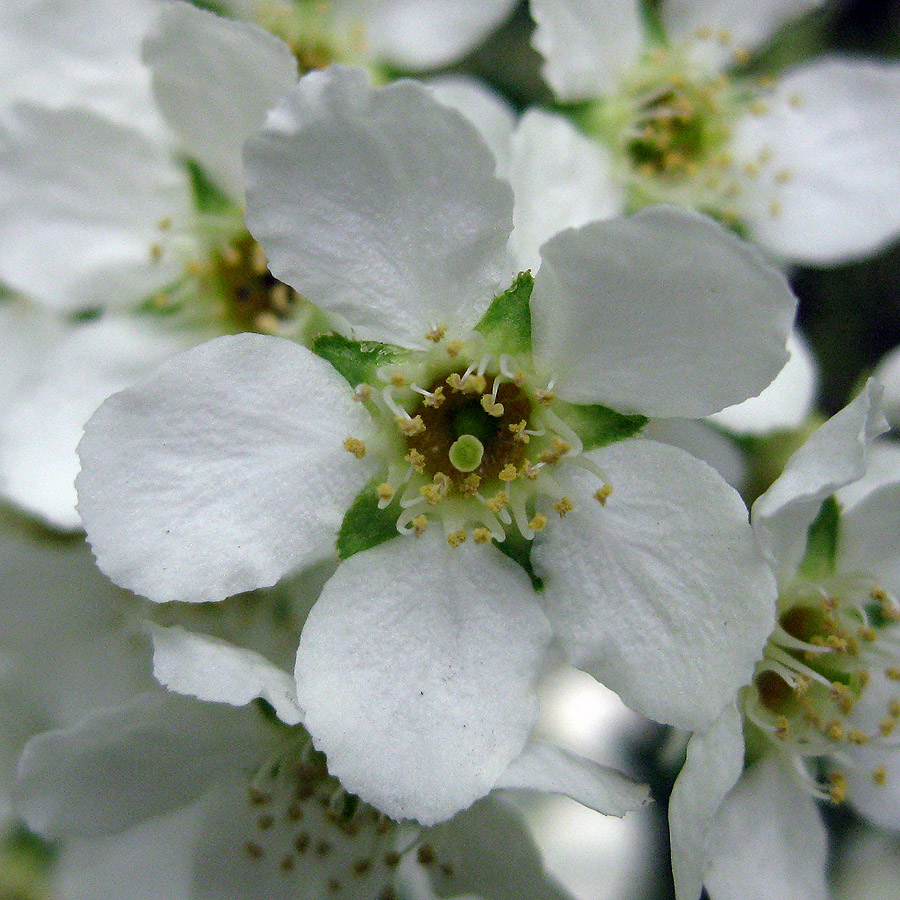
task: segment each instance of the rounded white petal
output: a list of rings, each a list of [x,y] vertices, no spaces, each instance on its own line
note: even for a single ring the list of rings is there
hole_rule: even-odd
[[[245,161],[249,185],[247,219],[250,229],[265,249],[272,273],[327,311],[345,317],[356,337],[424,347],[426,331],[434,324],[472,326],[496,293],[512,219],[512,198],[509,186],[494,177],[495,160],[473,126],[460,114],[438,103],[423,86],[403,80],[380,90],[369,86],[365,72],[339,67],[306,75],[272,112],[262,133],[248,143]]]
[[[165,628],[147,622],[154,643],[153,672],[158,681],[172,691],[204,700],[242,706],[257,698],[263,698],[269,702],[280,719],[288,725],[298,724],[304,716],[297,702],[295,682],[291,675],[271,663],[259,653],[207,635],[192,633],[178,626]]]
[[[701,417],[760,392],[769,384],[787,360],[785,346],[796,302],[783,276],[765,262],[754,249],[704,216],[671,207],[653,207],[631,216],[562,232],[545,244],[531,300],[535,356],[556,382],[558,394],[576,403],[603,403],[621,410],[655,416]]]
[[[74,482],[80,468],[76,450],[86,421],[104,399],[144,375],[160,362],[192,344],[187,336],[161,331],[138,321],[107,317],[80,326],[33,308],[24,332],[16,330],[4,337],[4,347],[23,343],[21,338],[43,327],[41,346],[33,346],[14,397],[0,413],[0,495],[58,530],[80,529]]]
[[[865,473],[860,479],[852,482],[839,490],[836,495],[842,507],[848,509],[854,506],[871,491],[884,485],[896,482],[900,473],[900,442],[890,437],[876,438],[870,445]]]
[[[613,489],[604,507],[592,496],[598,485],[595,475],[572,474],[564,488],[576,507],[564,520],[552,522],[535,540],[532,559],[543,579],[547,611],[573,663],[618,693],[630,708],[659,721],[690,729],[709,728],[741,685],[747,683],[775,619],[775,584],[756,546],[740,496],[709,467],[676,448],[641,439],[630,439],[586,455],[604,471]]]
[[[374,0],[369,0],[365,34],[368,45],[375,56],[405,69],[415,70],[439,68],[458,60],[476,47],[507,18],[516,4],[516,0]]]
[[[847,782],[847,796],[849,801],[860,814],[877,826],[895,831],[900,830],[900,767],[900,754],[895,746],[880,746],[873,744],[869,746],[854,749],[852,756],[854,766],[843,769]],[[876,769],[884,769],[884,783],[877,783],[873,776]]]
[[[884,587],[893,592],[900,592],[900,484],[900,471],[896,471],[893,482],[872,490],[842,515],[840,525],[837,568],[840,572],[857,573],[885,582]]]
[[[873,373],[873,377],[881,383],[884,389],[883,404],[885,414],[892,426],[900,428],[900,347],[896,347],[882,358]]]
[[[613,87],[621,71],[638,58],[644,43],[639,3],[634,0],[531,0],[530,10],[537,26],[532,39],[533,46],[544,58],[543,75],[560,100],[569,101],[599,98]]]
[[[741,716],[736,707],[731,703],[708,732],[694,734],[688,743],[686,759],[673,788],[669,805],[669,815],[672,864],[677,900],[698,900],[702,889],[707,856],[707,844],[714,818],[725,797],[734,787],[742,773],[744,760],[744,740]]]
[[[530,110],[523,115],[512,137],[509,177],[515,195],[514,228],[510,240],[510,249],[518,271],[539,268],[541,245],[560,231],[596,220],[608,219],[623,212],[625,204],[624,191],[613,180],[610,155],[599,143],[583,136],[566,117],[538,110]]]
[[[260,754],[257,736],[263,734],[257,718],[226,706],[206,705],[172,694],[141,694],[128,704],[92,713],[75,727],[45,732],[29,741],[20,761],[15,799],[30,828],[49,836],[91,836],[115,833],[135,823],[193,801],[226,772],[248,766]]]
[[[15,118],[0,128],[0,279],[35,300],[55,308],[71,309],[120,305],[142,299],[182,273],[183,260],[168,252],[156,258],[153,247],[161,243],[160,221],[168,218],[176,231],[188,223],[192,201],[186,175],[172,161],[168,147],[132,129],[107,122],[98,115],[78,108],[50,111],[31,106],[19,106]]]
[[[798,789],[778,759],[773,755],[762,758],[748,770],[722,805],[709,835],[708,860],[705,884],[711,900],[827,900],[829,894],[826,885],[827,836],[815,804]]]
[[[775,379],[761,394],[712,415],[710,421],[738,435],[765,435],[777,431],[799,428],[807,419],[813,409],[818,385],[818,368],[809,346],[798,330],[794,329],[789,337],[787,347],[790,358]]]
[[[447,75],[428,80],[425,84],[438,102],[463,114],[475,127],[494,154],[498,173],[505,177],[509,167],[510,144],[515,123],[515,112],[503,97],[485,84],[469,76]]]
[[[159,107],[185,152],[199,162],[233,198],[242,204],[244,190],[242,151],[245,140],[262,125],[267,111],[297,80],[297,63],[286,44],[255,25],[229,20],[184,3],[171,3],[161,8],[157,29],[144,44],[144,57],[153,74],[153,89]]]
[[[752,522],[764,552],[781,579],[792,578],[806,548],[807,531],[819,511],[822,502],[841,487],[864,475],[868,447],[872,440],[888,428],[879,406],[881,387],[871,379],[862,391],[851,403],[816,430],[810,437],[790,458],[781,475],[753,505]]]
[[[551,635],[525,572],[493,547],[468,544],[452,550],[434,528],[420,538],[400,537],[352,557],[341,564],[308,617],[300,642],[296,669],[299,701],[306,711],[306,724],[316,744],[327,756],[330,770],[346,788],[394,818],[413,818],[427,825],[447,818],[489,791],[513,759],[520,754],[537,714],[535,683],[541,672]]]
[[[622,816],[647,804],[650,799],[648,786],[637,784],[615,770],[552,744],[540,742],[530,742],[519,756],[513,760],[497,781],[495,787],[562,794],[590,808],[607,815]]]
[[[0,4],[0,117],[15,103],[29,101],[49,109],[76,106],[93,110],[110,120],[151,131],[160,128],[161,123],[154,106],[149,84],[149,74],[140,61],[140,43],[156,12],[157,4],[151,0],[13,0]]]
[[[900,233],[900,176],[894,163],[900,154],[900,64],[870,60],[826,59],[798,69],[778,82],[772,97],[766,99],[767,114],[745,117],[737,126],[734,149],[737,157],[752,157],[765,149],[771,157],[757,183],[749,182],[744,210],[752,237],[779,256],[804,264],[829,265],[872,254]]]
[[[160,366],[152,377],[106,401],[88,423],[79,451],[83,467],[77,481],[80,513],[100,567],[118,583],[155,600],[205,601],[276,583],[282,575],[334,552],[335,536],[350,503],[372,474],[370,459],[357,460],[341,446],[349,435],[366,435],[368,416],[351,398],[350,388],[331,366],[302,347],[280,338],[243,334],[209,341]]]

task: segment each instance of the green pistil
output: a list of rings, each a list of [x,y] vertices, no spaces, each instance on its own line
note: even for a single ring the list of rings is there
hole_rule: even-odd
[[[474,471],[480,466],[484,452],[484,446],[478,438],[471,434],[464,434],[451,445],[449,452],[449,459],[454,468],[463,473],[469,473]]]

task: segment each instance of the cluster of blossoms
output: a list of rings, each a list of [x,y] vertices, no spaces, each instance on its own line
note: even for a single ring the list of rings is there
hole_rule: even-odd
[[[868,460],[884,427],[877,381],[807,439],[749,509],[735,487],[744,460],[733,437],[807,425],[813,379],[792,323],[797,299],[772,260],[831,262],[874,250],[900,231],[900,182],[890,163],[899,141],[900,76],[890,64],[826,61],[772,80],[753,74],[756,48],[812,2],[761,2],[737,22],[729,4],[531,0],[545,77],[572,117],[531,109],[517,119],[503,100],[472,80],[394,78],[455,62],[511,14],[511,1],[225,0],[213,12],[182,0],[64,3],[52,15],[34,0],[0,11],[0,43],[11,61],[0,99],[0,326],[9,349],[0,362],[0,493],[18,512],[5,514],[0,669],[4,813],[16,824],[3,848],[53,859],[60,898],[231,898],[570,897],[546,872],[515,803],[520,792],[564,795],[602,814],[620,817],[649,803],[649,788],[541,733],[541,685],[576,668],[645,717],[692,734],[669,807],[678,900],[738,900],[766,858],[758,896],[825,900],[824,832],[812,801],[849,802],[872,820],[894,828],[895,732],[900,722],[900,605],[897,479]],[[36,900],[46,891],[41,864],[7,876],[0,856],[0,890]],[[866,140],[822,108],[826,96],[850,96]],[[21,512],[70,536],[30,535]],[[767,839],[746,841],[747,822]]]

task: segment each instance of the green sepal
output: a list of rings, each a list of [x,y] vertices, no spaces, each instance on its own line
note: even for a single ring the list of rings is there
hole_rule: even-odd
[[[530,301],[534,280],[530,271],[525,271],[518,274],[510,287],[494,299],[475,329],[485,337],[493,350],[514,355],[531,354],[532,340]]]
[[[535,572],[531,560],[532,541],[525,539],[519,532],[510,530],[504,541],[493,543],[496,548],[520,566],[528,576],[535,591],[543,591],[543,581]]]
[[[582,441],[585,450],[605,446],[634,436],[640,432],[648,421],[647,417],[639,414],[623,414],[601,405],[578,405],[559,401],[553,405],[553,411],[573,429]]]
[[[641,0],[639,5],[640,14],[646,36],[651,43],[667,45],[668,41],[662,19],[659,0]]]
[[[232,200],[220,189],[197,161],[191,158],[186,158],[184,162],[190,179],[195,206],[200,213],[213,214],[219,214],[235,210],[235,206]]]
[[[823,502],[817,516],[809,528],[805,554],[798,570],[806,577],[816,579],[828,576],[834,573],[839,538],[840,507],[833,495]]]
[[[369,549],[398,536],[396,510],[390,512],[386,509],[378,509],[379,498],[375,489],[378,482],[374,479],[357,497],[346,513],[337,537],[337,549],[340,560],[345,560],[357,553]]]
[[[354,387],[362,383],[377,384],[376,370],[380,367],[400,360],[409,352],[399,347],[374,341],[354,341],[336,332],[317,335],[313,342],[312,351],[327,361]]]
[[[21,861],[26,862],[38,872],[46,872],[58,857],[59,848],[56,843],[47,839],[28,829],[24,824],[16,822],[11,825],[0,838],[0,850],[4,855],[8,854]]]

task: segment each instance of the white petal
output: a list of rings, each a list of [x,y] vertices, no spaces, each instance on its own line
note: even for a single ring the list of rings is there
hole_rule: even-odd
[[[875,744],[854,749],[853,756],[854,766],[843,770],[847,781],[847,796],[854,808],[872,823],[882,828],[900,831],[900,754],[895,746],[880,747]],[[880,784],[875,781],[873,775],[876,768],[884,768],[885,781]]]
[[[535,682],[541,671],[551,632],[523,570],[490,546],[465,545],[453,551],[434,528],[420,538],[400,537],[344,561],[327,585],[305,624],[297,657],[298,698],[307,713],[306,724],[318,748],[327,754],[330,771],[350,790],[394,818],[415,818],[425,825],[444,820],[490,790],[509,764],[522,750],[537,713]]]
[[[537,26],[532,39],[533,46],[544,56],[543,75],[560,100],[569,101],[599,98],[611,89],[621,71],[638,58],[644,42],[639,6],[635,0],[531,0],[530,9]]]
[[[495,178],[492,154],[464,116],[437,103],[424,87],[405,80],[381,89],[371,88],[363,72],[337,67],[307,75],[271,114],[263,133],[249,142],[245,160],[249,179],[247,223],[268,254],[271,272],[327,311],[345,317],[358,337],[423,347],[425,333],[432,324],[473,325],[496,291],[511,223],[512,199],[510,188]]]
[[[439,68],[456,61],[478,45],[507,18],[515,5],[515,0],[377,0],[372,6],[366,25],[366,38],[375,56],[406,69],[415,70]]]
[[[900,591],[900,506],[900,470],[891,482],[871,491],[841,517],[838,550],[838,571],[857,573],[885,582],[883,586],[893,592]]]
[[[161,9],[157,31],[144,43],[144,56],[153,73],[153,90],[160,108],[186,153],[198,160],[232,197],[242,204],[244,188],[241,154],[245,140],[262,125],[267,111],[297,80],[297,63],[286,44],[254,25],[229,20],[184,3],[171,3]]]
[[[460,75],[447,75],[424,82],[437,101],[463,114],[476,128],[493,153],[497,164],[497,172],[505,176],[509,168],[510,144],[515,123],[515,114],[513,109],[502,96],[477,79]]]
[[[510,239],[510,248],[519,271],[529,268],[536,272],[540,264],[540,247],[547,240],[566,228],[579,226],[591,221],[611,218],[624,210],[625,201],[624,192],[613,180],[609,153],[599,143],[584,136],[563,116],[530,109],[522,117],[512,137],[512,155],[509,176],[515,196],[514,229]]]
[[[707,842],[714,817],[726,795],[735,785],[742,772],[744,759],[744,742],[741,715],[732,703],[708,732],[694,734],[688,744],[685,762],[674,785],[669,804],[669,818],[673,874],[677,900],[698,900],[701,893],[707,859]]]
[[[876,438],[870,445],[865,473],[861,478],[840,489],[836,495],[842,507],[848,509],[854,506],[871,491],[884,485],[896,482],[900,473],[900,441],[887,437]]]
[[[278,717],[288,725],[298,724],[304,715],[297,703],[294,678],[254,651],[236,646],[220,639],[190,632],[180,627],[163,628],[147,622],[154,646],[153,671],[158,681],[173,691],[207,701],[221,702],[236,706],[246,705],[256,698],[263,698],[271,703]]]
[[[710,421],[738,435],[763,435],[778,431],[799,428],[807,419],[813,409],[818,385],[818,368],[810,348],[798,330],[794,328],[788,341],[789,359],[774,381],[759,395],[711,416]]]
[[[111,120],[149,131],[160,128],[161,123],[155,110],[149,85],[149,74],[140,61],[140,42],[158,8],[152,0],[54,0],[14,0],[0,4],[0,109],[5,113],[15,102],[30,101],[46,108],[73,106],[91,109]]]
[[[796,301],[782,275],[763,261],[754,249],[705,217],[670,207],[655,207],[632,216],[563,232],[545,244],[531,300],[535,356],[556,379],[558,394],[577,403],[601,402],[616,408],[649,415],[698,417],[756,394],[768,385],[787,360],[785,345]]]
[[[5,498],[57,529],[72,530],[80,527],[74,482],[79,469],[76,448],[86,421],[104,399],[134,382],[164,359],[191,345],[190,337],[158,330],[140,322],[110,317],[78,326],[33,308],[26,335],[42,325],[45,332],[40,346],[31,346],[32,353],[13,401],[0,414],[0,491]],[[21,343],[22,331],[4,336],[4,347]]]
[[[767,756],[751,767],[725,801],[710,832],[709,861],[705,882],[711,900],[827,900],[829,895],[826,885],[826,833],[814,803],[799,791],[774,756]]]
[[[168,147],[132,129],[112,124],[89,112],[78,109],[51,111],[29,106],[18,107],[15,119],[0,128],[0,277],[6,284],[51,307],[66,308],[119,305],[141,299],[171,281],[182,269],[183,261],[167,253],[154,262],[153,249],[160,239],[159,221],[170,218],[174,231],[186,227],[192,203],[186,176],[171,160]]]
[[[225,772],[248,766],[259,754],[260,717],[224,706],[206,705],[171,694],[143,694],[126,705],[92,713],[75,727],[45,732],[29,742],[20,760],[16,802],[29,826],[40,833],[53,836],[91,836],[115,833],[137,822],[195,800]]]
[[[108,399],[89,422],[79,449],[83,468],[77,482],[80,513],[100,567],[118,583],[155,600],[205,601],[276,583],[282,575],[333,553],[336,533],[352,500],[371,476],[371,460],[356,460],[341,445],[348,435],[365,435],[369,416],[352,399],[348,385],[329,364],[302,347],[280,338],[244,334],[222,337],[199,346],[160,366],[151,378]]]
[[[497,781],[496,787],[563,794],[590,808],[607,815],[622,816],[628,812],[645,806],[650,799],[648,786],[637,784],[615,770],[548,743],[530,742],[520,756],[513,760]]]
[[[900,233],[900,176],[893,162],[900,154],[900,64],[866,60],[828,59],[798,69],[779,82],[763,116],[748,116],[739,123],[735,137],[735,155],[749,157],[766,147],[771,158],[759,183],[748,185],[757,203],[745,209],[752,237],[782,257],[805,264],[828,265],[872,254]],[[773,201],[778,205],[774,215],[770,206]]]
[[[871,379],[857,398],[815,431],[802,447],[792,455],[779,478],[753,505],[752,520],[764,552],[781,578],[791,578],[805,551],[808,528],[819,511],[822,501],[834,494],[837,489],[863,475],[868,447],[873,439],[888,428],[879,406],[881,387]]]
[[[613,489],[604,507],[592,497],[598,483],[594,476],[573,473],[564,486],[576,509],[537,536],[531,558],[545,581],[544,592],[549,616],[556,626],[572,662],[618,693],[629,707],[656,720],[695,730],[709,727],[742,684],[747,682],[774,623],[775,584],[755,544],[742,500],[711,468],[674,447],[634,438],[586,455],[606,473]]]
[[[693,50],[695,54],[711,63],[724,66],[737,50],[752,50],[768,41],[782,26],[822,5],[825,0],[761,0],[752,4],[737,0],[664,0],[660,7],[663,23],[669,36],[683,40],[696,41],[698,31],[710,31],[712,36],[696,42]]]
[[[885,414],[893,427],[900,427],[900,347],[897,347],[882,358],[873,373],[873,377],[884,386],[883,405]]]

